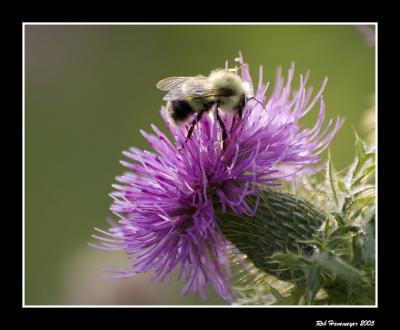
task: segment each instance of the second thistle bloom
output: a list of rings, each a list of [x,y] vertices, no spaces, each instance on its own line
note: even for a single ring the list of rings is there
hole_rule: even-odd
[[[191,289],[207,298],[207,284],[211,283],[220,296],[229,301],[229,286],[230,272],[226,249],[227,243],[220,229],[216,213],[217,208],[224,212],[229,209],[239,215],[251,215],[256,211],[247,204],[246,197],[257,192],[257,185],[274,185],[278,179],[288,178],[295,173],[318,163],[320,153],[326,149],[334,135],[343,123],[343,119],[331,120],[324,128],[325,110],[322,94],[325,82],[314,98],[306,87],[307,77],[300,76],[299,90],[292,91],[291,87],[295,67],[290,68],[286,83],[279,71],[272,95],[266,98],[267,86],[263,84],[261,67],[258,87],[254,88],[247,66],[240,57],[242,80],[249,83],[256,92],[255,98],[246,104],[243,117],[237,125],[233,125],[233,114],[228,114],[221,116],[229,133],[225,151],[221,150],[221,131],[214,117],[205,115],[197,125],[191,138],[179,153],[175,145],[183,145],[188,127],[178,128],[169,124],[163,108],[161,113],[175,141],[173,142],[153,124],[153,134],[142,133],[154,151],[143,151],[133,147],[123,153],[130,161],[121,161],[129,169],[125,174],[117,178],[116,191],[111,194],[114,199],[111,209],[121,219],[109,231],[100,246],[104,248],[125,250],[132,258],[132,271],[120,272],[120,276],[130,276],[136,273],[154,271],[155,278],[161,281],[177,270],[178,276],[186,281],[185,292]],[[319,107],[318,119],[313,128],[303,130],[298,121],[311,110],[318,101]]]

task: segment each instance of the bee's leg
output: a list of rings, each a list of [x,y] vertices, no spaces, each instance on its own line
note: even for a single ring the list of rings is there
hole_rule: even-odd
[[[223,152],[225,149],[225,142],[227,138],[227,132],[224,124],[220,116],[219,115],[218,111],[218,107],[215,108],[216,116],[216,117],[220,126],[222,130],[222,135],[221,148]]]
[[[205,111],[206,110],[201,110],[193,120],[190,125],[185,141],[185,143],[191,138],[195,125],[200,121],[202,116]]]
[[[198,112],[197,116],[194,118],[189,127],[189,129],[186,136],[185,140],[185,144],[188,142],[192,135],[194,128],[196,125],[200,120],[202,116],[205,111],[206,110],[201,110],[203,111]],[[184,145],[183,145],[179,147],[178,150],[179,151],[183,149]]]

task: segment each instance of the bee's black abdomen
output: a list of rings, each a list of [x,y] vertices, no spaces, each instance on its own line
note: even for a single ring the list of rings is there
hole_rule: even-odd
[[[191,105],[187,102],[183,100],[175,100],[173,101],[169,101],[167,104],[167,110],[168,114],[172,120],[176,123],[180,123],[186,120],[190,115],[194,113],[194,111]]]

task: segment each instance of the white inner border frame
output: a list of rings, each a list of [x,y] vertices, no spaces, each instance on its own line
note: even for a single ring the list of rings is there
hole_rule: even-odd
[[[23,203],[22,208],[22,308],[46,308],[50,307],[55,308],[91,308],[95,307],[100,308],[130,308],[134,307],[139,308],[158,307],[173,308],[178,307],[189,308],[193,307],[198,308],[325,308],[366,308],[378,308],[378,249],[377,238],[375,244],[375,267],[376,271],[375,284],[375,305],[301,305],[297,306],[289,305],[253,305],[249,306],[235,305],[26,305],[25,302],[25,27],[36,25],[40,26],[59,25],[86,25],[101,26],[108,25],[112,26],[125,25],[206,25],[216,26],[221,25],[302,25],[371,25],[375,26],[375,126],[376,156],[378,160],[378,115],[378,91],[377,87],[378,71],[378,22],[372,22],[291,22],[272,22],[268,23],[264,22],[206,22],[22,22],[22,130],[23,128],[22,136],[23,140],[22,151],[22,199]],[[376,238],[378,235],[377,217],[378,215],[378,197],[376,193]],[[376,192],[378,189],[378,162],[377,160],[375,177],[376,187]]]

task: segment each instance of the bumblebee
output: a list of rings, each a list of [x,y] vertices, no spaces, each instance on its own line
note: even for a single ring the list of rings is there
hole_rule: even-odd
[[[221,148],[225,151],[225,143],[228,135],[224,123],[219,115],[219,111],[235,113],[234,121],[238,117],[240,121],[247,100],[253,98],[253,92],[250,84],[244,81],[235,73],[231,70],[221,69],[217,69],[212,71],[208,77],[200,75],[189,77],[170,77],[162,80],[157,83],[157,88],[168,93],[162,98],[167,102],[166,107],[168,118],[172,124],[179,126],[187,122],[192,115],[196,114],[190,125],[186,136],[185,143],[189,140],[192,135],[195,126],[201,119],[204,113],[208,113],[213,109],[217,120],[222,130]]]

